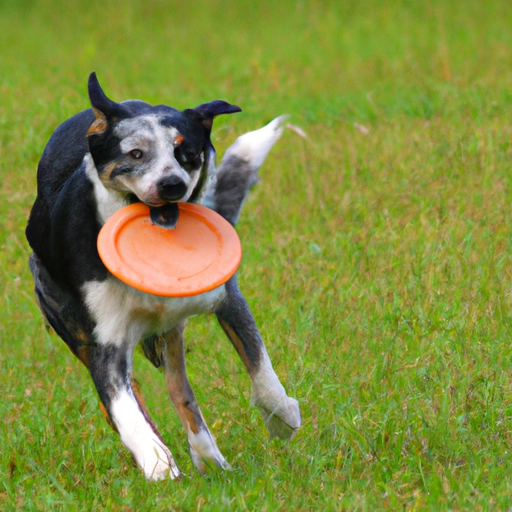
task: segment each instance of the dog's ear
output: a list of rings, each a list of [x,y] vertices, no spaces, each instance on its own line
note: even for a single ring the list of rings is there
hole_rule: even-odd
[[[109,99],[103,91],[99,83],[95,72],[92,72],[89,77],[88,86],[88,91],[92,109],[95,115],[95,120],[89,128],[87,132],[87,135],[103,133],[109,126],[109,122],[114,121],[122,115],[123,107],[119,104]]]
[[[208,187],[208,182],[212,179],[215,172],[215,163],[216,155],[215,150],[211,142],[210,135],[214,119],[217,115],[241,112],[241,108],[235,105],[232,105],[222,100],[216,100],[202,104],[192,109],[185,110],[183,114],[190,115],[200,122],[204,126],[205,138],[203,150],[204,154],[204,161],[200,177],[196,186],[189,199],[190,203],[200,201],[202,196],[206,191]]]
[[[214,117],[223,114],[228,114],[240,112],[243,110],[239,107],[228,103],[228,102],[221,100],[215,100],[210,102],[202,104],[192,109],[191,110],[197,115],[204,126],[209,130],[211,130]]]

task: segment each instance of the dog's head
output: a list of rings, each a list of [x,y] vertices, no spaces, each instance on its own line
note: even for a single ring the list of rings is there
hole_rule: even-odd
[[[215,157],[215,152],[210,139],[210,134],[214,117],[218,115],[239,112],[240,108],[221,100],[217,100],[182,111],[163,105],[153,106],[138,100],[133,100],[117,103],[106,97],[93,71],[89,78],[89,95],[95,118],[87,133],[90,152],[96,168],[105,187],[129,195],[153,208],[157,208],[180,201],[193,201],[198,199],[207,180],[209,171]]]

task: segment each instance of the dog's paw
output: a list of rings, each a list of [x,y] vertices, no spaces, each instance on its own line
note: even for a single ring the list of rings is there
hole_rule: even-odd
[[[271,410],[268,406],[261,403],[255,402],[254,403],[260,412],[265,422],[267,428],[271,436],[286,440],[293,438],[297,432],[301,424],[301,419],[298,401],[290,397],[286,397]]]
[[[192,461],[197,470],[202,474],[206,473],[208,468],[217,467],[224,470],[231,470],[231,467],[218,448],[213,437],[209,431],[201,429],[197,434],[189,433],[189,448]]]
[[[290,439],[295,435],[301,424],[301,419],[298,401],[288,396],[274,371],[267,354],[266,355],[258,372],[252,376],[252,389],[251,404],[258,408],[272,437],[278,437],[282,439]]]
[[[272,147],[284,131],[283,123],[287,116],[283,115],[275,119],[262,128],[242,135],[226,150],[215,179],[213,179],[204,194],[202,201],[204,205],[214,210],[234,225],[236,224],[243,204],[250,190],[259,180],[258,171]]]
[[[282,135],[284,128],[284,122],[288,117],[288,115],[281,115],[262,128],[241,135],[227,150],[224,157],[228,160],[231,158],[239,159],[249,164],[251,170],[255,172],[261,167],[267,155],[273,146]]]
[[[155,444],[152,451],[147,451],[142,460],[138,460],[140,466],[148,480],[156,481],[168,478],[173,480],[180,477],[181,473],[174,460],[169,450],[165,447],[159,444]]]
[[[181,474],[170,451],[161,440],[155,436],[147,437],[131,435],[131,439],[121,436],[123,442],[130,450],[137,464],[144,473],[147,480],[157,481],[166,478],[177,479]],[[135,438],[137,443],[132,442]]]

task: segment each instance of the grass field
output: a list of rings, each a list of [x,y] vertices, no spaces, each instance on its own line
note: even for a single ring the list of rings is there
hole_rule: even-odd
[[[464,511],[512,509],[512,142],[512,10],[508,0],[339,1],[285,0],[273,3],[256,0],[147,1],[5,0],[0,3],[0,336],[0,510],[150,510],[207,511],[230,510]],[[35,194],[35,170],[46,141],[58,124],[87,105],[86,79],[95,69],[108,96],[118,100],[133,98],[185,108],[219,97],[241,106],[245,113],[216,120],[214,138],[219,154],[242,132],[253,129],[284,113],[308,134],[307,140],[288,129],[261,170],[262,180],[246,205],[238,228],[245,252],[238,280],[253,310],[278,374],[291,395],[300,401],[304,427],[290,443],[270,439],[257,412],[250,407],[250,383],[236,355],[213,318],[191,319],[187,333],[189,376],[207,420],[233,471],[199,476],[189,459],[185,435],[164,390],[163,377],[140,355],[135,359],[136,374],[157,425],[187,477],[179,481],[147,482],[101,414],[90,378],[58,338],[47,333],[33,296],[24,228]]]

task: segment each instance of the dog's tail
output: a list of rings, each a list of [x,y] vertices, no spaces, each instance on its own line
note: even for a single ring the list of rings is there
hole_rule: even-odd
[[[275,142],[279,139],[284,129],[283,122],[289,116],[283,115],[272,121],[261,129],[246,133],[238,138],[226,151],[217,172],[216,178],[207,192],[203,203],[221,215],[233,225],[237,223],[242,206],[252,186],[259,181],[258,171]]]

